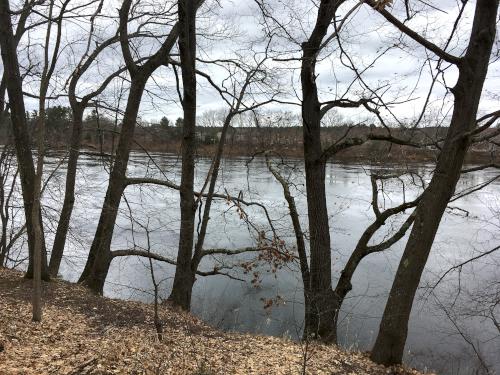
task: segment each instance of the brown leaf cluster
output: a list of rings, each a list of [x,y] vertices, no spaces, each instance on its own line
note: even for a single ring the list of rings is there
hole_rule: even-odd
[[[28,375],[63,374],[69,375],[142,374],[297,374],[301,374],[304,346],[288,340],[273,337],[221,332],[208,326],[189,314],[178,312],[168,306],[161,306],[160,317],[165,324],[162,343],[157,340],[154,329],[152,306],[135,302],[112,300],[92,295],[80,286],[61,281],[54,281],[44,285],[43,323],[31,322],[31,307],[29,301],[31,282],[22,278],[20,273],[0,269],[0,349],[0,374],[24,374]],[[308,349],[307,374],[418,374],[417,371],[400,368],[389,369],[373,364],[364,354],[344,351],[334,346],[311,344]]]
[[[383,10],[387,7],[391,7],[393,2],[393,0],[379,0],[376,2],[375,9],[379,10]]]

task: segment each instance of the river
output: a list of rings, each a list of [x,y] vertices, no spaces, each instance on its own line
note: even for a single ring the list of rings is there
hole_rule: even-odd
[[[500,244],[500,181],[497,180],[482,190],[452,203],[442,222],[415,301],[410,323],[405,358],[406,363],[420,369],[432,369],[444,374],[469,374],[481,369],[481,360],[500,373],[500,333],[489,318],[474,316],[472,306],[483,306],[477,295],[494,287],[498,289],[500,254],[482,258],[450,274],[434,289],[429,289],[451,266]],[[194,288],[192,312],[209,323],[222,329],[296,338],[300,336],[303,314],[301,280],[297,265],[290,263],[275,273],[262,263],[257,287],[250,282],[252,275],[245,275],[240,267],[231,271],[233,275],[247,280],[243,282],[221,276],[199,277]],[[327,167],[326,185],[330,219],[334,282],[362,232],[372,220],[370,171],[399,170],[401,166],[376,166],[329,163]],[[179,221],[178,192],[163,187],[143,185],[127,188],[114,233],[112,249],[123,249],[136,245],[146,247],[145,226],[149,232],[151,251],[175,259]],[[340,342],[346,349],[369,350],[374,341],[384,306],[404,244],[404,239],[388,250],[365,258],[354,275],[353,288],[341,312]],[[83,155],[80,161],[77,182],[77,195],[68,247],[60,269],[64,279],[75,281],[82,269],[95,230],[107,184],[107,169],[98,157]],[[239,194],[246,200],[259,202],[267,207],[277,231],[289,247],[293,247],[293,236],[281,187],[269,172],[263,159],[231,158],[223,161],[218,190],[235,196]],[[105,287],[105,296],[151,302],[153,291],[148,261],[132,257],[114,259]],[[205,248],[236,248],[256,245],[252,233],[235,208],[223,201],[214,204]],[[180,179],[180,162],[176,156],[161,154],[146,155],[135,152],[130,159],[129,176],[167,177],[178,183]],[[44,199],[47,215],[56,218],[61,205],[65,173],[63,166],[57,170],[47,189]],[[295,185],[292,189],[296,199],[303,226],[307,228],[302,166],[299,160],[285,160]],[[403,196],[402,183],[396,180],[386,182],[380,200],[389,207],[400,202]],[[160,281],[161,297],[166,298],[172,282],[174,268],[155,261],[154,271]],[[495,171],[485,170],[464,175],[457,191],[475,186],[495,177]],[[243,207],[253,225],[264,230],[269,228],[261,209]],[[197,162],[196,185],[200,190],[211,161],[203,158]],[[214,263],[229,265],[239,261],[219,257],[206,259],[199,268],[210,270]],[[406,200],[416,195],[420,189],[404,177]],[[428,178],[432,166],[412,165],[409,169]],[[264,309],[264,300],[278,297],[280,302]],[[47,174],[57,163],[57,156],[48,159]],[[404,216],[388,224],[379,239],[394,225],[401,222]],[[492,311],[500,319],[499,300]],[[47,219],[46,230],[54,230]],[[49,248],[52,237],[49,233],[47,237]],[[135,221],[132,225],[130,211]]]

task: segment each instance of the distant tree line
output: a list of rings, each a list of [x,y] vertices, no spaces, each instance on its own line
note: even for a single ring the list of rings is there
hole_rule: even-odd
[[[284,156],[299,156],[302,152],[303,137],[302,128],[292,117],[286,123],[282,120],[265,122],[262,126],[256,127],[247,122],[235,121],[235,125],[228,129],[226,154],[231,155],[251,155],[265,149],[277,149]],[[400,145],[382,141],[372,141],[364,144],[353,150],[347,150],[337,156],[346,160],[374,161],[391,160],[400,161],[426,161],[435,159],[439,145],[430,144],[424,148],[413,148],[407,145]],[[178,118],[172,123],[165,115],[159,122],[140,122],[134,135],[135,143],[131,148],[139,150],[144,147],[149,150],[176,153],[180,152],[183,118]],[[93,110],[84,118],[82,132],[82,147],[94,150],[98,149],[109,150],[114,148],[122,124],[107,116]],[[46,109],[47,143],[49,148],[64,149],[72,127],[72,112],[70,107],[54,106]],[[201,157],[213,154],[213,148],[219,141],[223,127],[219,122],[207,121],[208,114],[198,117],[196,131],[197,152]],[[326,126],[321,128],[321,143],[326,145],[337,142],[348,130],[351,136],[362,137],[371,134],[384,134],[384,130],[373,125],[357,125],[338,123],[333,126]],[[402,126],[392,130],[393,134],[398,137],[424,143],[426,139],[442,138],[446,135],[447,127],[428,127],[416,130]],[[495,146],[490,142],[480,142],[474,144],[469,151],[468,160],[472,162],[490,159]],[[7,143],[11,135],[11,121],[7,115],[0,125],[1,143]],[[36,140],[37,111],[26,113],[28,127],[31,137]],[[495,135],[492,140],[500,140],[500,136]],[[495,133],[494,128],[485,133]],[[281,118],[278,111],[274,116]]]

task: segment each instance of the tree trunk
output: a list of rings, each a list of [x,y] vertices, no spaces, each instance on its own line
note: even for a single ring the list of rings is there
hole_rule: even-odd
[[[73,115],[73,125],[70,143],[66,179],[66,183],[64,200],[53,245],[49,266],[49,272],[52,277],[57,277],[64,250],[75,198],[75,185],[77,165],[79,156],[82,126],[83,126],[83,107],[76,105],[72,105]]]
[[[34,194],[34,202],[30,219],[34,228],[35,234],[35,244],[33,258],[33,286],[32,299],[33,321],[38,322],[42,321],[41,290],[42,246],[44,240],[43,231],[41,223],[41,218],[39,214],[41,205],[41,188],[42,182],[45,147],[45,118],[46,114],[45,109],[45,90],[42,89],[40,100],[38,124],[38,141],[37,170],[35,175]],[[44,80],[42,79],[42,87]]]
[[[112,258],[110,249],[114,228],[122,194],[126,185],[126,171],[134,135],[135,125],[146,80],[142,75],[133,79],[131,85],[115,158],[111,173],[107,191],[96,232],[84,270],[81,275],[79,281],[84,283],[94,292],[98,294],[102,294],[104,284]]]
[[[126,172],[131,146],[134,139],[134,133],[139,109],[145,86],[149,78],[157,68],[168,63],[169,55],[178,37],[178,24],[174,25],[161,47],[140,66],[136,65],[130,50],[127,27],[132,0],[124,0],[120,9],[119,33],[123,56],[131,78],[131,84],[117,148],[109,183],[100,218],[86,264],[79,281],[88,285],[95,293],[102,294],[104,284],[112,258],[110,247],[121,197],[126,186]],[[197,5],[201,5],[201,0]]]
[[[8,256],[7,251],[7,223],[6,219],[2,213],[1,222],[2,220],[2,225],[0,237],[0,268],[4,267],[6,264],[6,257]],[[3,194],[2,188],[0,188],[0,194]],[[0,205],[0,209],[3,209],[2,205]]]
[[[29,264],[26,277],[33,277],[33,256],[35,249],[35,229],[31,219],[34,200],[35,173],[31,149],[31,143],[26,122],[24,100],[22,90],[22,80],[19,71],[19,65],[17,57],[16,45],[13,34],[8,0],[0,0],[0,46],[4,70],[4,74],[10,79],[7,79],[7,90],[10,104],[12,127],[19,171],[20,175],[28,238],[29,256]],[[49,280],[49,276],[42,229],[41,277],[45,280]],[[40,210],[38,216],[42,226]]]
[[[8,216],[8,209],[7,211],[7,216],[4,211],[4,199],[5,189],[4,185],[6,181],[6,176],[0,175],[0,221],[1,225],[0,242],[0,268],[4,267],[6,262],[6,257],[8,256],[7,251],[7,229],[9,217]],[[0,157],[0,165],[2,161]]]
[[[196,2],[192,0],[180,0],[178,4],[179,26],[179,44],[183,89],[183,108],[184,114],[182,148],[182,164],[180,194],[180,204],[181,216],[179,244],[176,270],[172,290],[169,299],[172,303],[186,310],[190,310],[192,288],[195,278],[195,273],[192,269],[191,264],[193,250],[196,204],[194,198],[195,138],[196,116],[196,76],[195,67],[196,45]]]
[[[430,183],[417,207],[415,221],[396,274],[382,319],[379,332],[371,356],[375,362],[388,365],[401,363],[407,335],[409,317],[417,288],[443,214],[456,186],[470,140],[466,133],[475,127],[478,106],[488,67],[489,59],[495,38],[495,25],[498,6],[498,0],[478,0],[476,7],[470,42],[466,53],[458,65],[459,73],[457,84],[452,90],[454,97],[454,108],[449,130]]]
[[[301,68],[302,110],[304,155],[309,228],[310,236],[310,285],[303,288],[309,291],[310,312],[306,315],[305,332],[313,338],[328,342],[336,342],[335,317],[337,313],[331,283],[331,268],[330,237],[325,187],[325,161],[322,156],[321,133],[321,115],[316,82],[315,68],[318,54],[321,49],[321,44],[336,10],[343,1],[322,1],[319,8],[315,27],[308,41],[302,44],[303,55]]]
[[[39,209],[38,212],[40,225],[41,225],[41,262],[41,274],[42,280],[46,281],[50,281],[50,275],[48,267],[47,256],[43,226],[43,222],[42,218],[41,209]],[[33,277],[33,273],[34,259],[33,255],[35,238],[34,228],[32,227],[33,234],[30,236],[30,231],[29,226],[32,220],[26,220],[28,239],[29,262],[25,277],[29,279]],[[30,238],[32,242],[33,242],[32,247],[30,247]]]
[[[7,233],[9,217],[7,198],[5,196],[6,191],[5,187],[9,173],[8,164],[10,164],[9,157],[9,150],[7,150],[7,146],[5,146],[0,154],[0,222],[1,226],[0,241],[0,268],[5,266],[7,254]],[[0,103],[0,121],[3,121],[4,117],[3,107],[3,103]],[[2,86],[4,81],[2,77],[2,82],[0,85],[0,99],[5,96],[5,88],[2,92]]]
[[[303,339],[308,340],[311,335],[309,330],[317,328],[312,325],[311,308],[310,295],[311,297],[310,286],[310,274],[308,261],[303,231],[302,230],[297,209],[294,198],[291,193],[289,188],[289,184],[272,165],[266,154],[266,163],[270,171],[275,177],[281,185],[283,190],[284,196],[287,202],[294,232],[299,260],[301,275],[303,284],[304,306],[304,326]]]

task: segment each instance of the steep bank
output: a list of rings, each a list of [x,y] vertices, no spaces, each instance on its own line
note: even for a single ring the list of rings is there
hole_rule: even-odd
[[[127,301],[113,300],[92,295],[83,287],[58,280],[44,284],[44,309],[43,322],[39,324],[31,322],[30,298],[31,281],[23,279],[20,272],[0,269],[0,374],[199,374],[300,374],[302,370],[305,346],[280,338],[221,332],[208,326],[190,314],[178,312],[167,306],[162,306],[160,310],[164,334],[162,342],[157,341],[153,324],[153,309],[151,305]],[[312,344],[307,349],[307,374],[420,374],[416,371],[402,368],[389,369],[373,364],[364,354],[347,352],[336,347]]]

